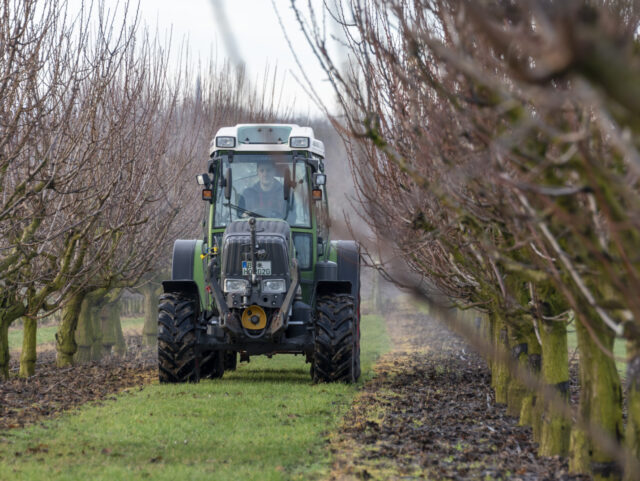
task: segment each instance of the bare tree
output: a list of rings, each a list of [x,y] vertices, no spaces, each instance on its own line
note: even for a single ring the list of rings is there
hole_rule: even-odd
[[[352,151],[351,161],[359,176],[358,193],[371,226],[382,235],[393,231],[393,244],[414,271],[430,280],[427,284],[463,308],[472,306],[489,312],[495,345],[508,347],[522,363],[528,357],[534,370],[541,356],[541,378],[566,397],[568,382],[566,324],[572,312],[578,324],[582,394],[580,414],[615,440],[622,441],[620,382],[612,354],[614,338],[625,337],[629,346],[629,406],[637,400],[638,312],[638,265],[632,253],[638,249],[637,131],[635,101],[636,80],[637,8],[632,2],[497,2],[397,1],[375,2],[353,0],[327,13],[342,25],[351,65],[341,70],[332,59],[321,29],[306,21],[318,12],[299,16],[318,57],[334,85],[345,116],[344,131]],[[615,478],[611,462],[617,454],[576,427],[571,434],[567,420],[548,409],[544,415],[531,415],[531,396],[498,360],[491,363],[497,402],[508,402],[511,412],[521,412],[521,421],[533,423],[541,454],[567,454],[571,441],[572,469]],[[626,445],[636,458],[639,454],[638,409],[630,407]]]

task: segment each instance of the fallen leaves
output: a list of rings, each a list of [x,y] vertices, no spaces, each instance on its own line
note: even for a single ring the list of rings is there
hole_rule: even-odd
[[[55,352],[49,351],[40,354],[35,375],[27,379],[12,378],[8,381],[0,382],[0,430],[21,428],[88,402],[115,399],[114,395],[125,389],[145,385],[157,379],[157,364],[155,352],[143,351],[141,347],[141,336],[132,336],[127,339],[128,345],[128,354],[123,358],[109,356],[100,361],[62,369],[55,368]],[[17,362],[13,360],[13,369],[17,371]]]
[[[505,409],[494,404],[489,372],[483,360],[469,349],[462,340],[428,317],[405,311],[397,313],[389,319],[388,325],[396,349],[379,360],[376,367],[377,377],[365,385],[343,422],[340,432],[332,437],[330,449],[334,456],[333,479],[581,479],[569,475],[566,460],[558,458],[538,458],[529,428],[518,426],[517,420],[506,415]]]

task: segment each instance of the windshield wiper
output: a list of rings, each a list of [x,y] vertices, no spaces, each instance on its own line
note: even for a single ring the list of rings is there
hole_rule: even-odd
[[[260,214],[243,208],[237,205],[229,203],[225,204],[223,204],[224,207],[228,207],[233,208],[239,212],[248,214],[253,217],[262,218],[266,217],[265,216]]]

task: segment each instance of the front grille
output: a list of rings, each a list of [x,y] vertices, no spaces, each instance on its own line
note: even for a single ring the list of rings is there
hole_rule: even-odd
[[[260,255],[256,255],[256,261],[271,261],[271,276],[288,276],[289,272],[288,265],[288,251],[287,246],[282,240],[281,236],[257,235],[257,242],[259,247],[256,251],[261,251]],[[250,236],[238,235],[233,235],[225,238],[223,246],[223,254],[222,269],[224,277],[233,277],[242,276],[242,261],[250,261]]]
[[[285,221],[256,219],[256,239],[258,246],[256,250],[256,261],[271,261],[271,276],[289,277],[289,255],[291,247],[291,235],[289,226]],[[225,230],[222,241],[222,273],[224,277],[233,277],[242,276],[242,261],[251,261],[250,226],[248,220],[239,220],[231,223]]]

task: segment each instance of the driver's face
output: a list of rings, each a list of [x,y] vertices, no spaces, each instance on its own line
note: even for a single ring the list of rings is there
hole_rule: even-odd
[[[273,184],[275,174],[275,170],[273,166],[266,164],[268,165],[259,165],[257,170],[258,174],[258,178],[260,183],[261,188],[264,190],[269,190]]]

